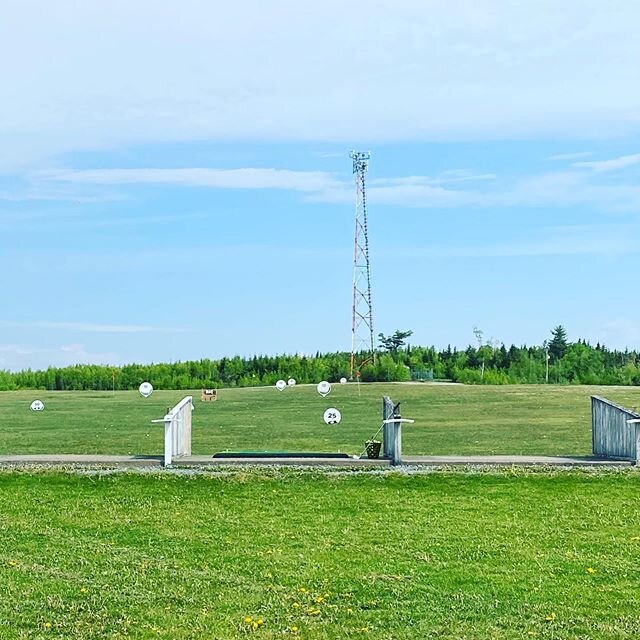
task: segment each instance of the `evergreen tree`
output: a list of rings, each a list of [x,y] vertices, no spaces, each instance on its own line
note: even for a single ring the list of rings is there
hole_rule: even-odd
[[[552,338],[548,346],[550,355],[557,361],[561,360],[565,354],[568,346],[567,336],[566,331],[562,325],[559,325],[551,331]]]
[[[412,330],[404,331],[397,330],[393,335],[386,337],[381,332],[378,336],[381,346],[387,351],[391,353],[396,353],[400,348],[406,344],[404,340],[413,334]]]

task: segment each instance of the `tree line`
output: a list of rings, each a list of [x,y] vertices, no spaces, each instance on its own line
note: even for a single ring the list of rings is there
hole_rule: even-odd
[[[380,333],[380,348],[375,362],[363,366],[359,376],[363,382],[382,381],[408,381],[414,379],[436,379],[473,384],[512,384],[519,383],[640,385],[640,354],[636,351],[611,350],[600,344],[592,345],[586,341],[568,342],[564,327],[558,326],[551,333],[549,340],[538,346],[517,346],[486,342],[481,331],[474,329],[477,343],[464,349],[411,346],[405,341],[412,333],[398,331],[387,338]],[[136,389],[142,381],[150,381],[157,389],[183,389],[241,387],[273,385],[279,379],[295,378],[298,383],[315,383],[324,379],[334,382],[350,374],[350,352],[336,352],[305,355],[261,355],[157,364],[131,364],[117,367],[101,365],[79,365],[35,371],[27,370],[16,372],[0,371],[0,390],[34,389],[51,390],[123,390]]]

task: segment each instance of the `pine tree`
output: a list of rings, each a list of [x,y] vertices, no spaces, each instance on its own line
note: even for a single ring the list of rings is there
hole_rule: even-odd
[[[566,352],[568,344],[566,331],[562,325],[559,325],[551,331],[552,339],[549,343],[549,353],[554,359],[556,361],[560,360]]]

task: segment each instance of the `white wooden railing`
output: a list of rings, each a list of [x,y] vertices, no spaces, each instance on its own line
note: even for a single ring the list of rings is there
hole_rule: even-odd
[[[594,455],[606,458],[628,460],[640,466],[640,414],[635,411],[629,410],[606,399],[596,396],[592,396],[592,442]]]
[[[191,456],[191,429],[193,405],[193,400],[192,396],[187,396],[176,405],[161,419],[152,421],[152,423],[164,423],[164,466],[171,465],[173,457]]]

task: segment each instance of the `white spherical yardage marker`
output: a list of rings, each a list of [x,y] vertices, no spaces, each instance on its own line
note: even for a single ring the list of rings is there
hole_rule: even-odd
[[[323,416],[324,422],[328,425],[335,425],[341,423],[341,413],[338,409],[334,408],[330,408],[325,411]]]
[[[289,380],[288,378],[287,384],[289,387],[293,387],[296,385],[296,381],[294,378],[290,378]]]
[[[275,385],[278,391],[282,391],[287,387],[287,383],[283,380],[278,380]]]
[[[35,411],[40,411],[44,410],[45,407],[43,402],[39,400],[34,400],[30,405],[30,410]]]
[[[340,380],[340,384],[347,384],[347,379],[346,377],[342,377]]]
[[[153,392],[153,386],[148,382],[142,382],[139,387],[139,394],[145,398],[149,397]]]
[[[319,394],[323,397],[326,397],[331,391],[331,384],[327,381],[321,381],[317,386],[317,390]]]

